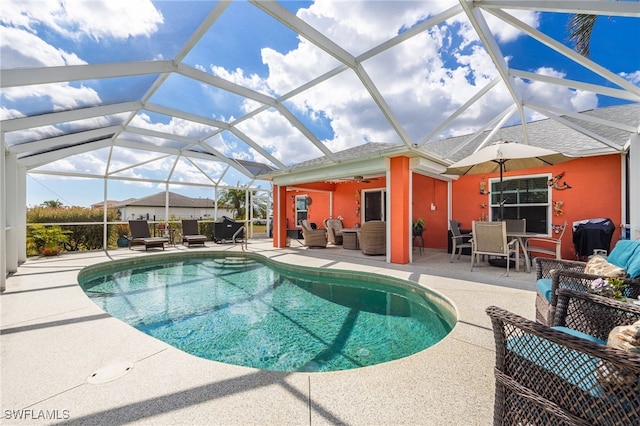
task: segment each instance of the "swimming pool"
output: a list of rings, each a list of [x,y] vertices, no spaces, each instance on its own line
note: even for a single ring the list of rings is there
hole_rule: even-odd
[[[141,259],[110,262],[85,268],[79,275],[79,283],[87,295],[106,312],[140,330],[188,353],[216,361],[268,370],[285,371],[336,371],[362,367],[402,358],[426,349],[444,338],[456,324],[454,310],[444,298],[412,283],[372,274],[325,270],[283,265],[254,254],[208,254],[181,254],[159,255]]]

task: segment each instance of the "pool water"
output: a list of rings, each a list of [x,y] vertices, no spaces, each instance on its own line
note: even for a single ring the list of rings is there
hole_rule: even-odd
[[[382,284],[379,280],[355,279],[314,273],[312,279],[306,274],[282,270],[248,257],[215,257],[209,256],[123,267],[107,272],[80,274],[80,284],[88,296],[105,311],[149,335],[196,356],[226,363],[277,371],[332,371],[358,368],[405,357],[430,347],[445,337],[453,327],[452,315],[439,309],[414,287]]]

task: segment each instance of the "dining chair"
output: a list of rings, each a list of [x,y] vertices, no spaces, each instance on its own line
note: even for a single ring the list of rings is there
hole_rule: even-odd
[[[464,248],[471,248],[471,244],[469,241],[472,235],[468,233],[462,234],[460,230],[458,222],[455,220],[450,220],[450,225],[452,244],[452,255],[449,263],[453,262],[457,250],[458,258],[459,260]]]
[[[522,218],[524,219],[505,219],[507,233],[513,232],[524,233],[526,232],[526,219]]]
[[[533,265],[533,257],[530,253],[543,254],[554,256],[558,260],[562,258],[561,250],[562,248],[562,240],[565,230],[567,227],[567,222],[566,220],[563,225],[554,228],[553,233],[559,232],[556,236],[546,237],[543,236],[527,238],[525,248],[529,255],[530,260]]]
[[[472,246],[471,263],[471,272],[480,255],[492,256],[505,258],[507,271],[507,276],[509,275],[510,263],[510,258],[513,253],[515,257],[516,269],[519,272],[519,244],[517,239],[507,240],[506,221],[490,222],[472,221],[472,237],[471,242]]]

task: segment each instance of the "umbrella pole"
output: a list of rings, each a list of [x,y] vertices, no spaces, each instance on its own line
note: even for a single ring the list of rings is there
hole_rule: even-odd
[[[504,163],[505,162],[501,161],[499,162],[500,168],[500,198],[499,202],[500,208],[500,216],[499,220],[504,220],[504,209],[503,188],[503,167]]]

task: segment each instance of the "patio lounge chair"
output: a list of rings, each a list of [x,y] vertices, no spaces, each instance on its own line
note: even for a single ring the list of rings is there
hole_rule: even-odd
[[[519,259],[518,255],[519,247],[519,242],[515,239],[507,242],[506,222],[502,221],[494,222],[490,222],[472,221],[472,232],[473,236],[471,240],[472,245],[471,264],[471,272],[480,255],[484,255],[498,257],[506,257],[507,276],[509,275],[510,261],[511,254],[515,255],[516,269],[519,272]]]
[[[496,348],[494,425],[553,425],[557,424],[586,425],[625,425],[640,424],[640,393],[637,388],[640,374],[640,353],[607,346],[607,339],[613,327],[632,324],[640,318],[640,307],[591,294],[561,289],[553,327],[534,322],[492,305],[486,311],[491,318]]]
[[[377,220],[373,221],[367,221],[362,224],[360,232],[358,233],[358,237],[360,248],[363,254],[368,255],[382,255],[386,254],[386,222]]]
[[[327,230],[327,234],[328,242],[337,245],[343,245],[343,236],[342,232],[343,228],[343,222],[339,219],[325,219],[324,223]]]
[[[182,220],[182,243],[190,246],[193,244],[199,244],[203,246],[208,239],[205,235],[199,234],[198,225],[197,220],[192,219],[188,220]]]
[[[130,220],[129,225],[131,233],[131,237],[129,239],[129,249],[137,245],[145,245],[145,252],[149,248],[160,247],[164,250],[165,246],[164,245],[169,242],[169,239],[165,237],[151,237],[147,220]]]
[[[326,248],[328,242],[326,229],[314,229],[308,221],[309,220],[302,220],[301,223],[302,232],[304,240],[304,245],[308,247]]]

